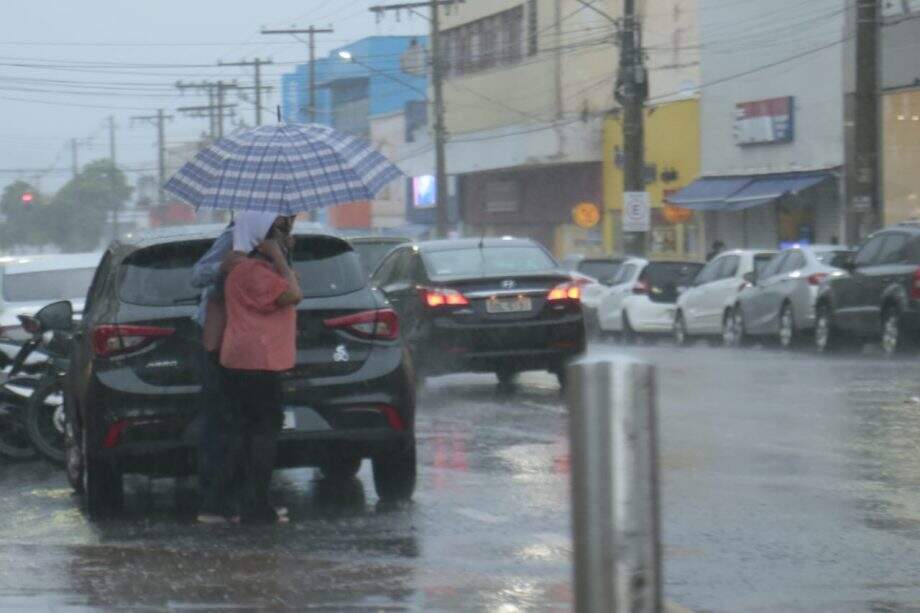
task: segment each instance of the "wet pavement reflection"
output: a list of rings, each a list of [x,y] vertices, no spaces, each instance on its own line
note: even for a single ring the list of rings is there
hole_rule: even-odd
[[[118,519],[90,525],[59,470],[38,462],[0,465],[0,558],[0,610],[42,609],[68,611],[161,608],[212,610],[475,610],[480,611],[568,610],[572,607],[567,413],[553,376],[529,372],[513,387],[499,387],[491,375],[436,377],[421,394],[418,424],[420,476],[414,503],[390,507],[378,504],[367,462],[357,478],[341,484],[321,480],[310,468],[277,473],[275,491],[278,502],[291,508],[292,525],[264,527],[202,526],[195,523],[195,481],[129,479],[125,511]],[[730,351],[698,347],[678,350],[666,345],[625,350],[659,365],[666,593],[669,599],[699,611],[920,611],[920,583],[916,553],[920,530],[920,385],[917,362],[856,355],[833,359],[768,350]],[[592,351],[616,353],[623,349],[602,345]]]

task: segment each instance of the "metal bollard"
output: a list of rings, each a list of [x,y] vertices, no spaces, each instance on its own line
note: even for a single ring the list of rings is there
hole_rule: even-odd
[[[625,358],[613,360],[583,360],[569,366],[567,398],[570,420],[575,606],[578,613],[656,613],[662,609],[661,591],[655,370],[652,365]]]

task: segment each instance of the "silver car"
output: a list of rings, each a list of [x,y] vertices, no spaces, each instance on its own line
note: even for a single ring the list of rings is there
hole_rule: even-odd
[[[822,281],[829,275],[840,270],[833,263],[841,261],[849,252],[845,247],[830,245],[814,245],[789,248],[776,255],[756,276],[749,279],[750,285],[740,292],[733,312],[736,342],[741,342],[745,336],[777,336],[781,347],[789,348],[797,344],[801,337],[813,330],[815,317],[815,300]]]

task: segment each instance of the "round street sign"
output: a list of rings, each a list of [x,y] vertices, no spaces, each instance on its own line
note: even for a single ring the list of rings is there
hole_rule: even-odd
[[[598,207],[594,203],[588,202],[582,202],[575,206],[572,211],[573,220],[580,228],[589,229],[597,225],[600,220],[600,212]]]

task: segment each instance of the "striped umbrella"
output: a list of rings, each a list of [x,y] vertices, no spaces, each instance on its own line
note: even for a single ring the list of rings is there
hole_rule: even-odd
[[[236,210],[254,210],[275,212],[281,215],[292,215],[325,207],[371,199],[390,182],[402,175],[399,169],[368,144],[351,136],[319,124],[280,124],[247,129],[218,140],[201,151],[169,180],[163,188],[196,207]]]

